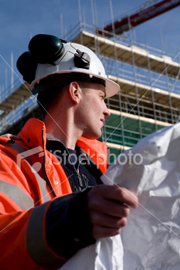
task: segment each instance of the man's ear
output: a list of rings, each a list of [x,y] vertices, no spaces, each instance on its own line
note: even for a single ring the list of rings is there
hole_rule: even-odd
[[[80,88],[78,83],[75,81],[74,81],[70,83],[69,86],[69,93],[71,100],[77,104],[78,103],[79,103],[81,95],[81,88]]]

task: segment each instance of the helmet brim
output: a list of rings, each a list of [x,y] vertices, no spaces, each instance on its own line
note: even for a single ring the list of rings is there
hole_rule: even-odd
[[[38,85],[41,80],[54,74],[62,74],[79,73],[84,74],[98,78],[105,81],[106,98],[112,97],[120,91],[120,85],[111,80],[107,77],[106,78],[92,73],[90,74],[88,74],[82,70],[78,72],[77,70],[73,71],[65,70],[67,71],[62,71],[56,72],[49,74],[47,74],[39,78],[38,79],[38,80],[32,82],[31,87],[32,87],[32,91],[34,94],[38,92],[34,89],[34,88],[37,82]]]
[[[111,80],[107,78],[107,79],[102,78],[106,81],[106,98],[112,97],[113,96],[119,92],[120,91],[120,87],[119,84],[118,84]]]

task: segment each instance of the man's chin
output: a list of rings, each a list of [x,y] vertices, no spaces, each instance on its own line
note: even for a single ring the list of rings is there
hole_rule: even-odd
[[[91,134],[93,135],[87,134],[83,134],[82,136],[88,139],[93,140],[100,138],[102,134],[98,134],[100,135],[96,134]]]

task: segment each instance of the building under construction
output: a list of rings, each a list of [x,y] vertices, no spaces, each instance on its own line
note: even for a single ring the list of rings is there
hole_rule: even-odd
[[[138,140],[162,128],[173,124],[179,121],[180,113],[180,82],[179,78],[180,72],[180,66],[179,61],[159,50],[136,43],[129,38],[125,38],[114,31],[100,30],[94,27],[86,25],[81,22],[69,32],[67,39],[87,46],[97,53],[104,65],[109,78],[113,80],[119,84],[121,88],[120,92],[114,96],[106,100],[107,105],[111,113],[110,117],[106,118],[101,139],[108,145],[110,152],[116,155],[128,148],[136,144]],[[27,119],[33,117],[41,118],[41,113],[36,102],[36,97],[32,96],[29,84],[22,84],[10,90],[6,89],[0,96],[0,133],[10,133],[17,134],[24,124]]]

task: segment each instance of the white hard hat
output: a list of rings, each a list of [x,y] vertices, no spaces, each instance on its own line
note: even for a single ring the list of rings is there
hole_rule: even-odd
[[[106,74],[102,63],[94,52],[88,48],[82,45],[61,40],[53,36],[47,35],[37,35],[30,41],[29,46],[29,52],[23,53],[25,54],[29,53],[33,57],[33,61],[37,62],[37,64],[34,63],[35,70],[34,71],[33,76],[31,76],[30,82],[33,88],[43,79],[50,75],[54,74],[73,73],[83,74],[87,74],[91,81],[96,81],[92,78],[98,78],[103,81],[106,89],[106,97],[110,97],[114,95],[118,92],[120,88],[118,84],[108,78]],[[21,55],[18,61],[21,63],[17,66],[19,70],[23,75],[23,68],[20,66],[22,61],[24,66],[26,60]],[[42,49],[41,47],[42,40],[45,45]],[[20,61],[19,61],[21,57],[24,59]],[[56,46],[56,52],[55,48]],[[77,77],[80,78],[80,76]]]

